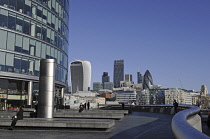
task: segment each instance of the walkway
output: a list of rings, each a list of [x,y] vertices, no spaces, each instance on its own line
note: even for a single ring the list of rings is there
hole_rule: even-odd
[[[42,129],[38,130],[31,130],[27,129],[23,130],[22,129],[18,129],[11,131],[10,131],[6,129],[0,129],[0,138],[9,139],[19,138],[24,139],[29,139],[27,138],[34,139],[44,139],[42,138],[49,139],[69,139],[67,138],[76,139],[109,139],[107,138],[114,139],[174,139],[174,136],[171,129],[171,120],[173,116],[173,115],[154,113],[138,112],[134,112],[131,114],[126,116],[121,120],[116,120],[116,122],[115,126],[105,131],[95,130],[91,129],[87,129],[79,130],[81,129],[55,130],[46,130]]]

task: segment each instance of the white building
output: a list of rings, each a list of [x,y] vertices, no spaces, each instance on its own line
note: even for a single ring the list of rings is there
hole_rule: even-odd
[[[72,93],[76,93],[78,91],[88,91],[90,90],[91,80],[91,65],[89,61],[80,60],[76,60],[78,61],[75,61],[70,64],[71,76],[71,91]]]
[[[124,88],[123,90],[119,91],[116,92],[116,101],[119,102],[129,103],[136,102],[136,90],[131,88]]]

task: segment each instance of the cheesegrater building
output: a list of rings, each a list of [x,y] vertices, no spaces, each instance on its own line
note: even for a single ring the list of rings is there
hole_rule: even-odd
[[[0,110],[12,109],[23,104],[24,106],[31,105],[37,101],[37,97],[39,90],[39,73],[40,59],[55,59],[56,61],[55,89],[56,99],[56,104],[61,104],[61,96],[67,86],[68,60],[68,38],[69,4],[69,0],[0,0],[0,71]]]

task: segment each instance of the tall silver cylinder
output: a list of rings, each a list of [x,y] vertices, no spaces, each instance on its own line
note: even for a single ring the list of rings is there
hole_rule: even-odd
[[[66,89],[62,87],[61,90],[61,102],[62,100],[61,104],[64,105],[64,89]]]
[[[30,81],[28,83],[28,96],[27,105],[32,105],[32,91],[33,83],[34,82]]]
[[[38,105],[37,116],[39,118],[53,118],[54,114],[54,100],[55,82],[55,60],[53,59],[41,59],[40,64],[40,70],[39,87]]]

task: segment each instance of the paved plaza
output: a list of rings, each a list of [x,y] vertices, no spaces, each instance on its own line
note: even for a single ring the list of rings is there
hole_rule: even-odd
[[[115,122],[115,126],[111,128],[106,130],[86,129],[53,129],[49,130],[45,129],[24,129],[22,128],[11,131],[4,128],[0,130],[0,138],[9,139],[64,139],[174,139],[174,136],[171,129],[171,120],[173,116],[174,115],[164,114],[155,113],[139,112],[133,112],[133,113],[126,116],[120,120],[116,120]]]

